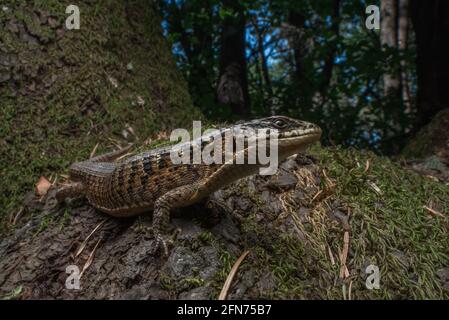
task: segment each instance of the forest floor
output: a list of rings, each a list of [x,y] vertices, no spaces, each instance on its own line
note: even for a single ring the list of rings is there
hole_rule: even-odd
[[[200,204],[174,212],[171,224],[177,237],[168,257],[149,255],[153,240],[151,232],[151,214],[129,219],[112,218],[95,210],[83,199],[77,199],[55,208],[51,190],[45,199],[40,199],[31,191],[23,202],[23,211],[10,234],[0,244],[0,286],[0,297],[26,299],[32,298],[101,299],[202,299],[216,299],[234,262],[248,249],[249,254],[240,267],[229,291],[228,299],[272,298],[277,299],[449,299],[449,237],[449,188],[446,174],[431,165],[408,163],[408,169],[386,158],[350,149],[324,148],[316,145],[307,154],[285,160],[276,176],[251,176],[215,193],[207,204]],[[65,285],[68,275],[65,268],[75,264],[82,272],[79,290],[67,289]],[[379,267],[380,289],[371,290],[366,286],[368,265]]]

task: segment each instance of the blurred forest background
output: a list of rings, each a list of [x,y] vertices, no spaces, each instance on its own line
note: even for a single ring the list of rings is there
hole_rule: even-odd
[[[329,0],[313,1],[266,0],[246,1],[224,0],[159,0],[159,8],[163,17],[162,25],[178,64],[188,82],[193,101],[207,117],[219,121],[245,117],[256,117],[274,114],[282,114],[318,123],[324,130],[323,142],[370,149],[385,155],[398,154],[412,137],[441,110],[449,106],[449,92],[447,88],[449,81],[449,53],[445,43],[449,28],[446,15],[449,11],[449,1],[382,0],[378,1]],[[380,28],[370,30],[365,25],[370,15],[366,9],[370,4],[378,6],[380,13]]]

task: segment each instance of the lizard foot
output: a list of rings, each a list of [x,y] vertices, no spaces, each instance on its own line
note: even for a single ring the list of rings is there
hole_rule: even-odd
[[[155,239],[153,245],[153,246],[150,251],[150,254],[153,255],[157,254],[160,249],[162,249],[162,250],[164,257],[168,257],[169,253],[169,245],[170,247],[173,243],[173,241],[169,239],[166,239],[162,236],[157,234],[156,236],[155,234]]]

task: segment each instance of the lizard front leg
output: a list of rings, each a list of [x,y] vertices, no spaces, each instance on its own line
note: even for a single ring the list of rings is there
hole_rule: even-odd
[[[175,208],[184,207],[196,202],[192,200],[192,196],[197,189],[195,184],[193,185],[182,186],[169,191],[157,199],[154,204],[153,223],[153,230],[155,238],[155,244],[152,253],[156,253],[161,247],[163,250],[165,255],[168,256],[167,237],[171,210]]]

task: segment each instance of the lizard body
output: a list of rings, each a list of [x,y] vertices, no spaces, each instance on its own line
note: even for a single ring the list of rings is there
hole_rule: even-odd
[[[153,210],[153,224],[154,232],[158,241],[157,246],[163,245],[166,252],[166,246],[162,236],[168,224],[171,209],[187,206],[199,201],[215,191],[243,177],[254,174],[261,167],[261,163],[249,164],[235,164],[237,153],[233,155],[232,162],[225,162],[221,164],[196,164],[190,163],[174,164],[170,156],[173,146],[156,149],[133,156],[116,163],[113,161],[129,151],[129,147],[84,161],[75,163],[70,166],[70,176],[74,183],[60,189],[56,194],[59,201],[67,197],[78,195],[85,195],[92,206],[114,217],[126,217]],[[278,155],[279,161],[302,150],[320,138],[321,130],[317,125],[281,116],[274,116],[239,124],[239,128],[262,129],[276,129],[278,133]],[[224,134],[235,127],[231,126],[220,130],[214,135],[203,137],[187,144],[192,152],[192,144],[198,143],[202,151],[218,134],[224,139]],[[246,144],[243,152],[246,160],[248,155],[248,149]]]

